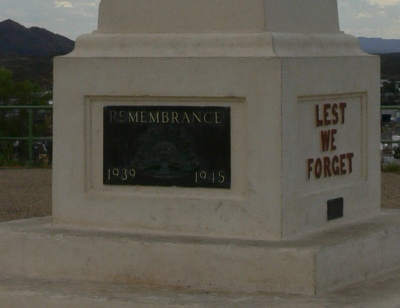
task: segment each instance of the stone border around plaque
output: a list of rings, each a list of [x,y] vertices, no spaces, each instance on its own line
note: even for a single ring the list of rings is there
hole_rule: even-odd
[[[211,189],[211,195],[227,194],[234,198],[244,195],[244,178],[246,161],[238,149],[245,147],[245,131],[239,128],[245,127],[245,100],[241,98],[202,98],[160,97],[89,97],[85,98],[86,154],[86,192],[123,191],[128,193],[151,192],[155,189],[162,190],[167,193],[173,193],[173,187],[185,189],[192,195],[200,194],[203,188]]]

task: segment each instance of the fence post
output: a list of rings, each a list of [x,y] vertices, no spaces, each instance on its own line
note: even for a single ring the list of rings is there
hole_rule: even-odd
[[[33,163],[33,110],[31,109],[28,110],[29,116],[29,133],[28,137],[29,155],[29,159],[28,163],[29,167],[32,167]]]

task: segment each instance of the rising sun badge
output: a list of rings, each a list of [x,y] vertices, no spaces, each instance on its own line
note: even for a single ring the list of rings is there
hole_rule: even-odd
[[[167,179],[181,178],[196,170],[200,164],[193,150],[193,145],[190,136],[182,129],[163,127],[152,128],[140,138],[141,144],[132,163],[137,169],[142,171],[146,175],[156,178]]]

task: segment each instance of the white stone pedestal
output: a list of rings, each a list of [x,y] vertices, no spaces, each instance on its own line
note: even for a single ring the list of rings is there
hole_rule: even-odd
[[[97,32],[79,38],[72,54],[55,60],[55,82],[53,192],[53,226],[20,227],[5,235],[15,239],[8,250],[16,252],[39,247],[48,254],[43,262],[52,264],[47,272],[41,265],[40,252],[29,262],[17,259],[2,261],[11,274],[125,282],[133,282],[252,292],[279,292],[313,294],[361,280],[370,275],[398,267],[399,238],[398,215],[380,214],[379,117],[379,58],[362,53],[356,39],[339,31],[336,0],[217,0],[102,0]],[[230,189],[196,187],[125,185],[105,185],[103,165],[104,149],[105,120],[103,108],[112,106],[165,108],[198,107],[221,107],[230,109]],[[219,169],[206,171],[222,181],[224,174]],[[214,123],[220,122],[217,114]],[[122,134],[116,138],[128,138]]]
[[[377,215],[380,207],[379,153],[379,60],[360,51],[357,39],[339,32],[336,1],[308,1],[300,5],[298,1],[181,1],[126,1],[101,1],[98,32],[78,38],[74,53],[55,60],[55,140],[53,221],[55,225],[100,228],[143,233],[265,240],[279,240]],[[122,106],[176,106],[229,107],[231,115],[231,189],[109,185],[103,185],[103,107]],[[334,222],[327,219],[328,202],[341,199],[343,208]],[[207,170],[207,174],[219,175],[219,170]]]

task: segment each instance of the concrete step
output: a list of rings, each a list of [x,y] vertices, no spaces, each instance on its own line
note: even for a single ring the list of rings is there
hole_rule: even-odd
[[[339,288],[400,267],[400,218],[399,211],[389,211],[374,219],[291,240],[274,242],[146,235],[99,231],[61,229],[53,227],[49,218],[26,220],[0,224],[0,275],[4,276],[51,280],[68,279],[112,283],[186,287],[208,291],[251,292],[298,294],[310,295],[319,294]]]
[[[264,307],[316,308],[327,307],[331,308],[356,307],[387,307],[400,307],[400,270],[396,270],[350,286],[345,289],[322,295],[309,296],[301,295],[235,293],[223,292],[207,292],[194,290],[190,288],[175,288],[102,283],[67,280],[52,280],[32,279],[13,277],[0,277],[0,307],[5,308],[39,308],[70,308],[74,307],[89,308],[162,307],[245,307],[259,308]]]

